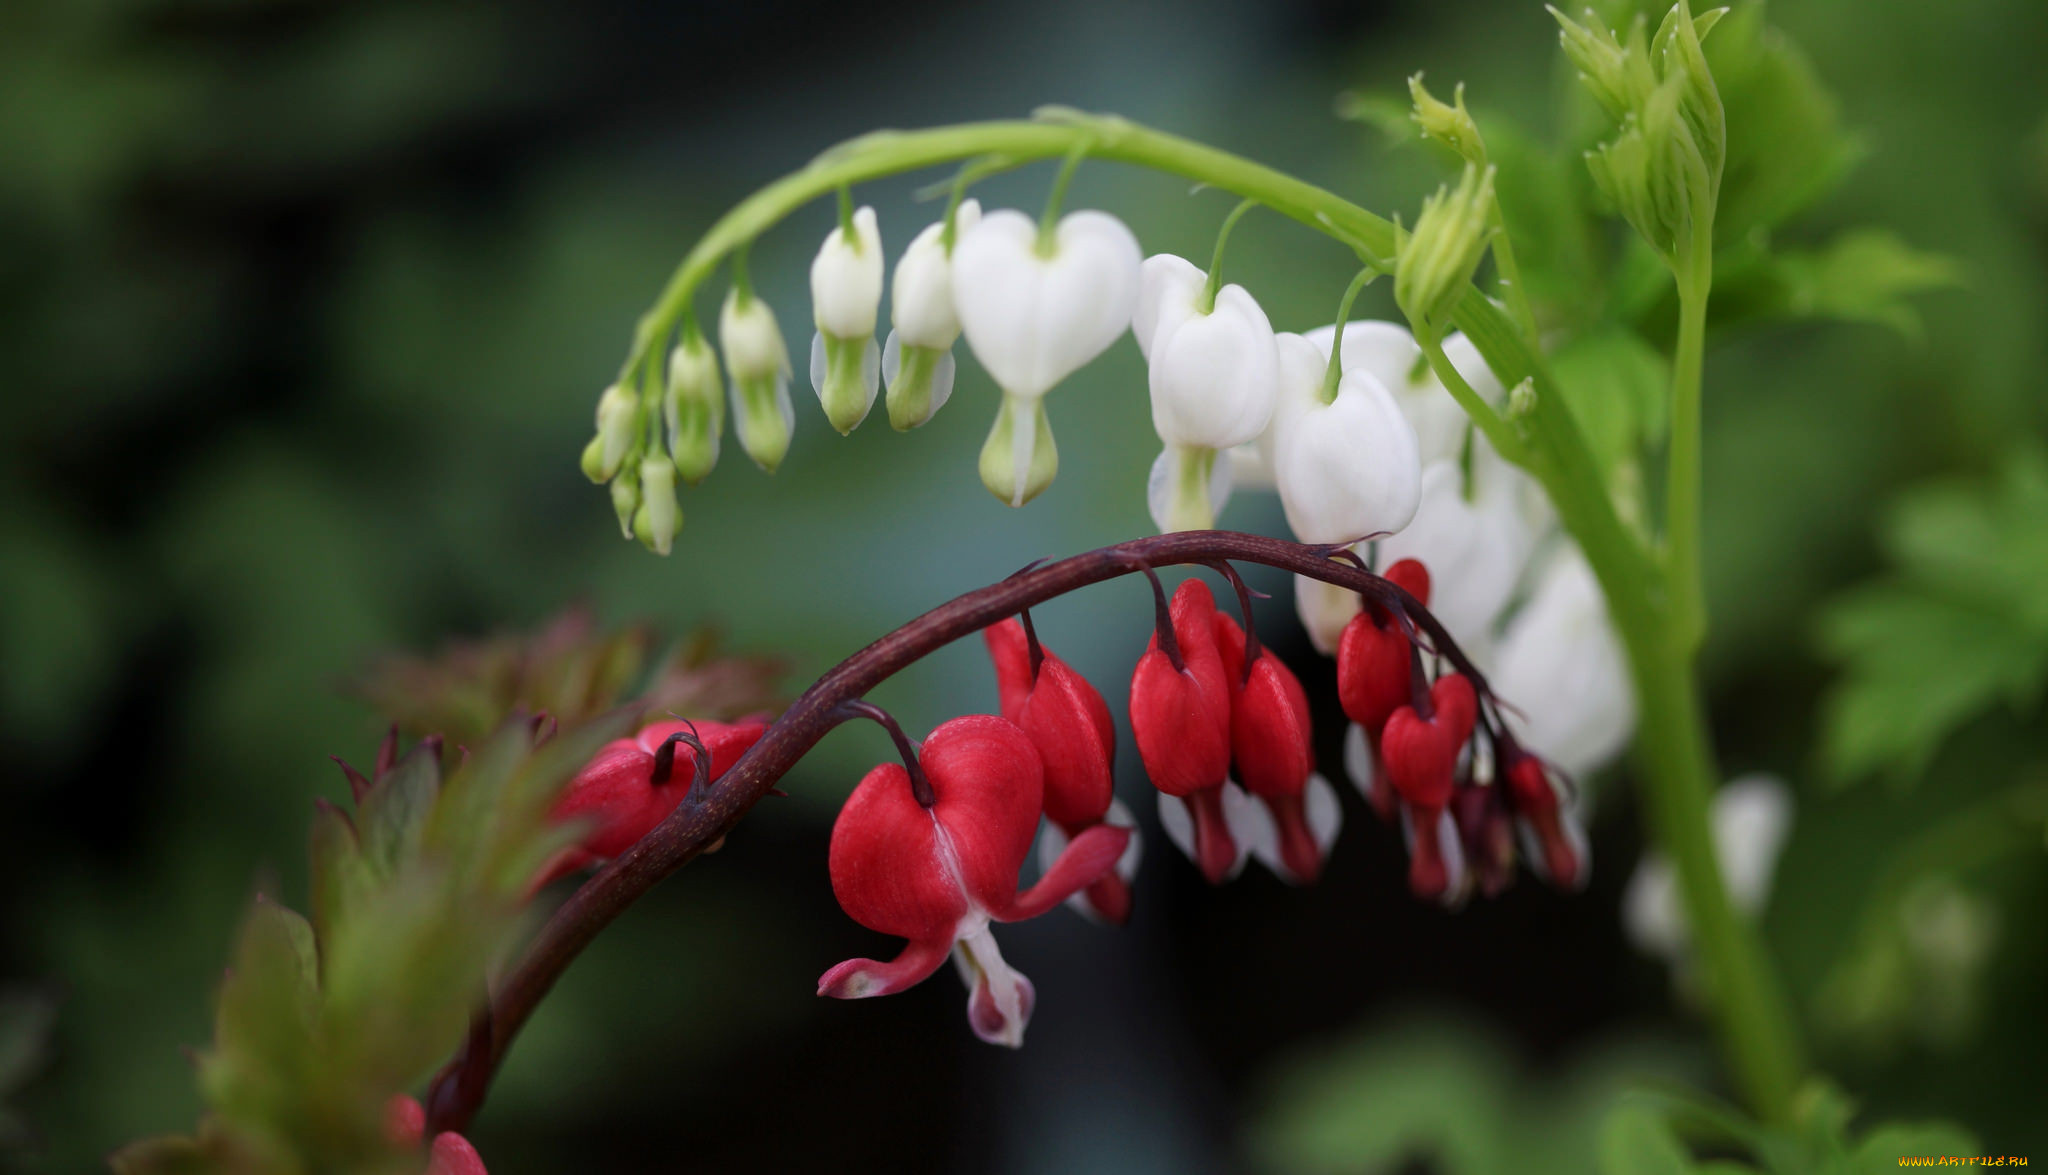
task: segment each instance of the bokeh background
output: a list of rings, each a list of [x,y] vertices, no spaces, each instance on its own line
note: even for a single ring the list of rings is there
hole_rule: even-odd
[[[1016,115],[1048,101],[1116,111],[1296,170],[1381,210],[1412,208],[1440,167],[1331,112],[1339,90],[1394,93],[1409,72],[1468,82],[1477,113],[1542,110],[1558,84],[1554,25],[1536,3],[1158,0],[836,4],[14,0],[0,8],[0,826],[9,1123],[26,1123],[0,1163],[83,1171],[130,1137],[188,1127],[199,1107],[184,1049],[209,1038],[209,1000],[238,910],[257,884],[301,901],[309,802],[344,793],[328,754],[368,758],[380,723],[341,687],[378,652],[539,623],[568,602],[790,659],[793,686],[912,614],[1031,560],[1141,534],[1151,439],[1138,354],[1122,343],[1051,402],[1063,473],[1043,499],[1011,512],[977,487],[973,461],[996,397],[977,371],[931,427],[833,436],[802,393],[793,456],[772,480],[736,453],[684,501],[687,529],[666,561],[618,540],[607,500],[575,470],[594,398],[667,271],[721,208],[835,140],[873,127]],[[1015,1055],[975,1043],[946,976],[896,999],[844,1006],[810,994],[825,966],[883,946],[836,911],[823,857],[836,802],[886,746],[871,728],[837,732],[719,853],[661,886],[578,962],[523,1038],[474,1136],[496,1173],[584,1170],[1216,1171],[1330,1168],[1316,1156],[1459,1152],[1500,1169],[1575,1169],[1617,1083],[1650,1074],[1714,1083],[1706,1040],[1670,972],[1626,943],[1616,907],[1642,845],[1623,770],[1599,787],[1592,890],[1572,898],[1529,886],[1451,915],[1407,898],[1399,843],[1356,803],[1325,883],[1292,893],[1262,874],[1212,891],[1155,836],[1132,927],[1112,934],[1063,914],[1007,931],[1004,949],[1041,992],[1030,1047]],[[1726,767],[1784,774],[1801,804],[1765,923],[1825,1065],[1874,1113],[1956,1117],[1997,1151],[2048,1157],[2048,986],[2041,853],[2005,857],[1969,875],[1974,950],[1913,955],[1880,1012],[1830,1031],[1828,1009],[1875,883],[1944,815],[2048,768],[2038,711],[1993,709],[1944,744],[1917,788],[1831,785],[1814,733],[1833,677],[1816,621],[1836,594],[1881,571],[1885,505],[1927,476],[1988,473],[2042,426],[2048,311],[2048,14],[2036,0],[1776,0],[1771,16],[1804,44],[1869,153],[1810,228],[1872,221],[1962,261],[1968,286],[1924,300],[1920,338],[1864,326],[1750,332],[1723,341],[1707,371],[1711,702]],[[1276,218],[1250,218],[1236,235],[1230,266],[1288,330],[1325,322],[1350,269],[1340,251]],[[1083,168],[1070,203],[1113,208],[1155,249],[1204,257],[1226,198],[1107,164]],[[1042,612],[1046,639],[1105,687],[1123,680],[1145,637],[1149,603],[1136,585],[1110,585]],[[877,695],[915,728],[995,700],[980,648],[940,654]],[[809,256],[833,213],[806,210],[754,248],[755,279],[796,336]],[[923,177],[864,188],[894,248],[937,212],[911,200]],[[1330,679],[1293,626],[1284,583],[1270,582],[1268,637],[1324,693]],[[1043,168],[988,183],[984,203],[1042,200]],[[1225,522],[1279,533],[1271,498],[1240,494]]]

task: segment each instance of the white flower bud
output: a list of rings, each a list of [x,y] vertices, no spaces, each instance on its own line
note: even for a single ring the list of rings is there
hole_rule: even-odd
[[[1287,430],[1277,471],[1279,491],[1289,523],[1299,540],[1310,543],[1348,542],[1400,530],[1413,517],[1419,501],[1420,464],[1414,432],[1385,388],[1367,371],[1355,369],[1342,378],[1335,401],[1309,409]]]
[[[873,336],[882,291],[884,266],[883,248],[873,207],[862,206],[852,214],[853,236],[849,239],[843,226],[832,228],[811,265],[810,275],[815,324],[820,332],[844,338]]]
[[[1529,749],[1556,764],[1569,775],[1588,776],[1625,749],[1633,732],[1637,710],[1625,653],[1611,622],[1599,583],[1577,547],[1568,547],[1553,555],[1539,576],[1530,598],[1509,620],[1499,642],[1489,683],[1505,704],[1506,720]]]
[[[637,395],[623,385],[615,384],[607,388],[601,396],[595,414],[596,437],[592,447],[585,452],[584,472],[592,481],[600,483],[611,480],[617,473],[632,447],[637,429],[639,404]]]
[[[774,315],[761,298],[750,296],[742,300],[737,288],[727,296],[720,315],[720,341],[725,352],[736,431],[745,452],[766,471],[773,472],[786,455],[793,430],[794,415],[788,390],[789,356]]]
[[[1278,353],[1270,323],[1256,301],[1238,284],[1219,288],[1212,308],[1201,307],[1207,277],[1189,287],[1185,280],[1186,261],[1168,254],[1148,259],[1142,272],[1140,303],[1150,310],[1147,353],[1153,419],[1156,433],[1166,444],[1221,449],[1254,440],[1270,420],[1278,381]]]
[[[725,416],[725,391],[721,385],[716,354],[706,340],[692,328],[688,337],[671,351],[664,402],[669,448],[678,475],[687,483],[696,484],[709,474],[717,460]]]
[[[892,283],[891,316],[894,327],[883,348],[880,372],[887,387],[887,404],[892,427],[902,432],[926,424],[949,399],[954,384],[956,367],[951,348],[961,330],[952,290],[952,264],[944,240],[945,222],[941,220],[920,232],[897,265]],[[954,212],[956,241],[980,222],[980,207],[974,199],[965,199]]]
[[[978,360],[1007,394],[1036,399],[1108,348],[1129,324],[1138,291],[1141,259],[1137,241],[1119,219],[1099,211],[1073,212],[1058,221],[1047,252],[1039,251],[1037,223],[1019,211],[1001,210],[989,213],[957,240],[952,260],[953,297],[963,332]]]
[[[674,537],[682,527],[682,517],[674,489],[676,469],[666,457],[654,456],[643,461],[640,470],[641,498],[634,515],[633,533],[645,547],[657,554],[665,556],[670,553]]]
[[[942,220],[920,231],[897,264],[892,281],[891,319],[896,334],[904,344],[938,350],[950,349],[962,330],[955,306],[952,281],[952,262],[942,240],[946,223]],[[967,236],[982,219],[978,201],[966,198],[955,211],[955,242]]]
[[[1474,451],[1469,496],[1465,469],[1455,458],[1433,462],[1422,470],[1420,504],[1412,522],[1399,533],[1379,541],[1378,557],[1386,566],[1405,558],[1417,559],[1431,575],[1430,609],[1460,643],[1481,647],[1489,641],[1495,624],[1520,579],[1538,537],[1523,512],[1521,484],[1525,476],[1487,449]]]

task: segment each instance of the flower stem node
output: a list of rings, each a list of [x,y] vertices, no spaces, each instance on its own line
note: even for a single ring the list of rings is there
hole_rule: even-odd
[[[914,239],[897,265],[892,282],[891,315],[893,328],[883,348],[881,366],[891,424],[897,431],[907,431],[928,422],[950,397],[956,375],[952,348],[962,331],[953,293],[951,243],[980,223],[979,202],[966,198],[952,211],[950,234],[945,219],[928,226]]]
[[[1412,117],[1420,127],[1424,137],[1434,140],[1450,148],[1470,164],[1485,167],[1488,162],[1485,145],[1476,124],[1464,105],[1464,85],[1461,81],[1454,89],[1453,103],[1447,105],[1432,95],[1423,83],[1423,74],[1417,73],[1407,81],[1413,104]]]
[[[639,398],[623,384],[612,384],[601,394],[596,411],[596,436],[583,453],[581,468],[593,483],[602,484],[615,477],[637,441],[639,414]]]
[[[774,472],[786,456],[793,431],[794,415],[788,388],[790,362],[786,346],[773,312],[762,299],[736,288],[725,298],[720,317],[720,341],[726,356],[731,405],[741,446],[763,471]]]
[[[675,492],[676,467],[667,457],[655,456],[642,461],[640,468],[641,500],[635,511],[633,522],[634,537],[656,554],[665,556],[670,553],[674,538],[682,527],[682,516]]]
[[[831,968],[819,980],[820,996],[860,998],[897,993],[929,977],[951,956],[969,990],[968,1019],[977,1036],[990,1043],[1019,1047],[1036,999],[1031,982],[1008,965],[997,948],[990,926],[1039,916],[1112,871],[1128,846],[1129,830],[1100,824],[1077,836],[1035,886],[1019,892],[1018,874],[1036,834],[1043,802],[1044,767],[1031,738],[1013,722],[989,714],[953,719],[936,729],[915,754],[934,796],[929,808],[917,801],[904,765],[888,762],[870,771],[848,799],[833,827],[828,865],[835,896],[849,916],[871,930],[909,940],[895,960],[852,959]]]
[[[663,403],[669,450],[678,477],[691,486],[700,482],[712,471],[718,457],[725,418],[725,395],[714,350],[692,323],[686,330],[684,338],[670,353]]]
[[[1456,188],[1445,186],[1426,200],[1412,230],[1397,237],[1395,299],[1416,330],[1434,335],[1470,283],[1492,237],[1494,168],[1467,163]]]
[[[884,264],[876,217],[872,207],[862,206],[829,233],[812,265],[810,275],[817,334],[811,351],[811,379],[830,423],[844,436],[865,418],[878,391],[881,362],[874,332],[882,292]]]

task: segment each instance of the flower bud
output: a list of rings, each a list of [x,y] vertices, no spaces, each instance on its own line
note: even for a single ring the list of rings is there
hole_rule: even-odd
[[[725,416],[725,394],[720,382],[717,357],[707,340],[692,327],[670,354],[664,400],[669,448],[676,472],[687,484],[695,485],[711,472],[718,457]]]
[[[1415,433],[1380,382],[1361,368],[1345,373],[1334,402],[1307,410],[1290,429],[1277,471],[1281,499],[1290,526],[1301,541],[1312,543],[1345,543],[1401,530],[1415,514],[1420,494],[1420,463]]]
[[[893,279],[891,303],[892,330],[882,351],[882,375],[887,387],[887,403],[892,427],[903,432],[928,422],[949,398],[955,381],[955,362],[951,349],[961,330],[953,296],[951,264],[944,220],[926,227],[913,241],[897,265]],[[953,212],[955,241],[980,222],[980,209],[977,201],[966,198]]]
[[[864,205],[851,215],[852,235],[842,225],[831,230],[810,268],[816,333],[811,354],[811,379],[830,422],[843,436],[864,420],[879,387],[880,354],[873,335],[883,284],[883,255],[874,210]]]
[[[601,484],[614,478],[636,440],[640,398],[622,384],[612,384],[601,395],[596,411],[596,437],[591,446],[586,448],[582,462],[583,471],[593,482]]]
[[[1462,81],[1454,88],[1454,104],[1446,105],[1432,95],[1423,84],[1421,72],[1410,77],[1408,84],[1414,107],[1412,116],[1421,128],[1423,135],[1449,147],[1470,163],[1483,166],[1487,163],[1486,149],[1476,124],[1466,109],[1463,99],[1464,85]]]
[[[1457,188],[1443,187],[1425,201],[1412,232],[1405,234],[1398,244],[1394,292],[1397,303],[1417,328],[1442,321],[1468,286],[1484,254],[1491,235],[1494,171],[1491,165],[1482,170],[1468,162]]]
[[[665,556],[670,553],[674,537],[681,528],[682,518],[674,487],[676,469],[666,457],[654,456],[644,460],[640,466],[641,500],[634,514],[634,535],[647,548],[657,554]]]
[[[620,524],[622,536],[628,539],[634,538],[634,523],[641,501],[641,490],[637,467],[622,468],[619,476],[614,477],[609,486],[612,503]]]
[[[787,454],[795,419],[788,389],[789,355],[772,311],[762,299],[733,290],[724,302],[720,319],[720,339],[726,358],[735,428],[743,449],[764,470],[773,473]]]

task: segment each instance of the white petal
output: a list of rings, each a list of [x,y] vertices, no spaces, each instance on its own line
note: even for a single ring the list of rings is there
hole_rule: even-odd
[[[1169,445],[1155,460],[1148,474],[1147,499],[1150,514],[1161,534],[1183,529],[1209,529],[1229,498],[1233,487],[1234,465],[1225,455],[1215,455],[1207,482],[1208,520],[1199,526],[1175,525],[1175,494],[1180,484],[1182,462],[1195,458],[1196,454],[1183,447]]]
[[[1624,750],[1635,728],[1635,700],[1624,651],[1610,619],[1596,578],[1575,546],[1559,550],[1542,569],[1529,600],[1510,619],[1494,656],[1490,684],[1507,706],[1506,720],[1531,750],[1557,764],[1569,775],[1586,777]]]
[[[1194,300],[1206,282],[1206,272],[1185,259],[1172,254],[1157,254],[1144,260],[1141,267],[1140,285],[1130,328],[1142,354],[1150,359],[1152,341],[1163,321],[1170,331],[1194,313]]]
[[[1295,577],[1295,598],[1297,614],[1314,647],[1325,656],[1334,656],[1344,627],[1362,610],[1362,600],[1355,591],[1298,573]]]
[[[913,241],[897,264],[891,287],[891,317],[893,326],[912,344],[938,350],[949,349],[961,332],[952,292],[951,261],[941,240],[946,223],[942,220],[926,227]],[[967,198],[956,211],[956,241],[980,221],[979,204]]]
[[[1130,323],[1141,262],[1136,240],[1121,222],[1105,213],[1087,210],[1066,215],[1057,226],[1052,257],[1041,257],[1036,250],[1037,225],[1014,209],[991,212],[958,240],[952,261],[953,295],[964,334],[976,356],[1004,390],[1018,396],[1038,397],[1105,350]]]
[[[1764,907],[1778,860],[1791,828],[1793,813],[1792,796],[1782,780],[1766,774],[1748,774],[1730,781],[1715,794],[1711,816],[1715,845],[1730,897],[1737,909],[1754,914]]]
[[[1166,443],[1222,449],[1255,440],[1270,421],[1279,377],[1278,352],[1273,332],[1264,311],[1241,286],[1231,285],[1219,291],[1212,313],[1191,313],[1173,324],[1163,312],[1151,337],[1149,383],[1155,432]]]
[[[957,935],[952,956],[957,969],[969,990],[968,1013],[970,1024],[978,1037],[986,1042],[1014,1048],[1022,1045],[1024,1031],[1035,1005],[1035,991],[1027,978],[1009,966],[1000,953],[985,916],[973,916],[975,926]]]
[[[845,339],[873,334],[883,286],[883,250],[873,208],[864,206],[853,212],[854,235],[850,241],[840,226],[830,231],[810,269],[815,324],[819,330]]]
[[[1290,428],[1278,470],[1279,491],[1289,524],[1300,540],[1311,543],[1347,542],[1397,531],[1410,522],[1419,504],[1421,471],[1415,435],[1382,385],[1368,373],[1356,370],[1344,376],[1335,402],[1308,411]]]
[[[1185,801],[1178,797],[1162,792],[1158,794],[1157,815],[1169,841],[1191,861],[1195,861],[1192,815]],[[1241,872],[1248,858],[1248,848],[1243,842],[1238,841],[1236,860],[1225,876],[1225,880],[1235,877]],[[1229,810],[1226,806],[1226,823],[1229,821]],[[1228,804],[1228,789],[1226,789],[1226,805]]]
[[[938,349],[939,353],[931,370],[930,405],[924,421],[929,421],[950,398],[955,383],[956,361],[949,349]],[[881,375],[885,385],[893,387],[901,371],[901,355],[902,343],[899,331],[892,331],[885,342],[881,356]]]

